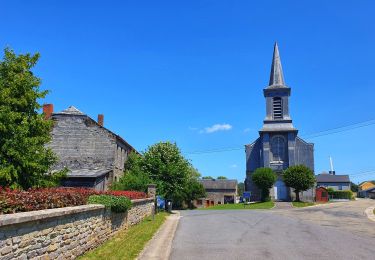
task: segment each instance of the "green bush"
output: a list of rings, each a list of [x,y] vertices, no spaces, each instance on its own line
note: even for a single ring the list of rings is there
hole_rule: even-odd
[[[337,191],[329,189],[328,190],[328,194],[329,194],[331,198],[336,199],[354,199],[353,192],[349,190],[345,191]]]
[[[259,168],[253,173],[252,178],[253,182],[255,183],[258,188],[262,190],[262,196],[261,200],[264,202],[267,202],[271,200],[270,196],[269,195],[269,190],[277,180],[277,176],[271,168]]]
[[[130,209],[132,205],[130,199],[127,198],[123,196],[119,196],[105,195],[93,195],[89,197],[88,202],[90,204],[101,204],[105,206],[106,207],[111,209],[111,211],[118,213],[125,212],[129,209]]]

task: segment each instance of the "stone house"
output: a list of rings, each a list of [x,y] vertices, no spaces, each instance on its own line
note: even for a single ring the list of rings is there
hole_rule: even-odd
[[[99,190],[107,190],[111,183],[118,180],[123,175],[125,162],[130,152],[137,152],[134,148],[121,137],[104,127],[104,115],[98,115],[98,121],[96,121],[76,108],[72,106],[60,112],[54,113],[52,104],[46,104],[43,109],[46,119],[52,119],[54,123],[52,134],[52,140],[48,145],[58,157],[58,161],[53,170],[60,170],[66,167],[68,170],[68,176],[63,182],[63,186],[76,187],[90,187]]]
[[[202,179],[198,181],[205,187],[206,194],[206,198],[202,198],[196,201],[196,207],[204,206],[204,201],[209,201],[211,206],[213,204],[215,205],[220,204],[235,203],[237,194],[237,180],[215,179]]]
[[[343,191],[347,190],[351,190],[351,184],[350,180],[349,175],[339,175],[326,173],[322,173],[318,175],[316,175],[316,186],[319,187],[331,188],[338,191],[343,190]]]
[[[259,132],[259,138],[252,143],[245,146],[246,158],[246,169],[245,190],[251,192],[251,201],[256,201],[261,199],[261,194],[259,190],[252,180],[252,175],[258,167],[268,167],[274,170],[278,174],[278,178],[270,193],[272,199],[277,200],[289,201],[293,198],[294,194],[290,188],[286,186],[282,178],[282,172],[290,166],[299,165],[304,165],[314,171],[314,144],[306,142],[298,136],[298,131],[293,125],[289,105],[289,100],[291,93],[291,88],[286,85],[284,79],[278,47],[276,42],[274,49],[270,76],[269,85],[262,91],[266,100],[266,116],[263,122],[263,126]],[[311,200],[314,195],[312,190],[302,194],[301,199]]]

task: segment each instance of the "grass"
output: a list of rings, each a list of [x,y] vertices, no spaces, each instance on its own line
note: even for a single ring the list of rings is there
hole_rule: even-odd
[[[312,202],[299,202],[293,201],[292,204],[294,207],[303,207],[312,206],[316,204]]]
[[[167,213],[162,212],[156,215],[154,222],[151,216],[145,219],[140,223],[129,228],[129,229],[120,231],[113,237],[97,248],[93,250],[88,252],[78,259],[84,260],[93,259],[135,259],[143,249],[146,244],[153,236],[166,219]]]
[[[269,209],[274,207],[274,202],[270,201],[271,202],[258,202],[250,204],[244,206],[244,204],[243,203],[237,204],[225,204],[217,205],[206,208],[200,208],[197,210],[240,210],[259,209]]]

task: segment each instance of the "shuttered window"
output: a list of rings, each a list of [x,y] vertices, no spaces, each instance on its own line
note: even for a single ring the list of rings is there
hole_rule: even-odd
[[[273,99],[273,118],[276,119],[281,119],[283,118],[282,105],[282,99],[280,97],[276,97],[274,98]]]

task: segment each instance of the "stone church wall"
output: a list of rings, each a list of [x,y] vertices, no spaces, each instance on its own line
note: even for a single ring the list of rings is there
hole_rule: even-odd
[[[295,157],[295,164],[298,165],[304,165],[309,168],[314,172],[314,146],[312,143],[308,143],[298,137],[296,137]]]

